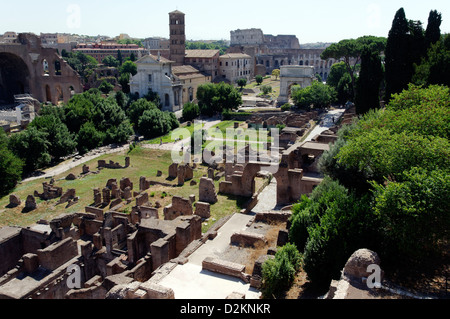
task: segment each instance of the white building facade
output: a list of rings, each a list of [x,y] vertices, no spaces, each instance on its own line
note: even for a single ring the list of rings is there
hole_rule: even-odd
[[[252,57],[246,54],[238,53],[229,53],[219,57],[219,79],[226,82],[230,82],[231,84],[235,84],[238,79],[244,78],[250,81],[254,76],[254,65]]]
[[[137,69],[137,74],[130,79],[130,91],[133,93],[138,93],[141,98],[148,93],[150,89],[154,92],[158,93],[160,97],[162,105],[162,110],[174,112],[182,109],[183,93],[183,85],[179,79],[172,73],[172,66],[174,62],[159,56],[147,55],[136,61]]]

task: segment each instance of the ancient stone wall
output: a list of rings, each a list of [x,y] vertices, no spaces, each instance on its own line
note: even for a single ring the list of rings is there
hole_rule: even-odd
[[[75,257],[78,253],[76,242],[71,238],[66,238],[66,239],[51,245],[46,248],[37,250],[37,253],[39,260],[40,265],[45,268],[49,270],[54,270],[69,260]]]
[[[193,211],[192,204],[189,199],[187,199],[177,196],[173,196],[172,199],[172,204],[169,205],[165,207],[163,211],[165,220],[172,220],[180,216],[192,215]]]

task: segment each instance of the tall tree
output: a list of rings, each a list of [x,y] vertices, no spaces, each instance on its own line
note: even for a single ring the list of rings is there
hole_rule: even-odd
[[[379,108],[380,100],[379,102],[380,84],[383,78],[383,72],[380,55],[379,55],[378,51],[371,46],[365,48],[361,57],[361,68],[360,75],[358,79],[356,94],[356,112],[359,114],[364,114],[370,109],[374,109]]]
[[[123,57],[122,56],[121,50],[118,50],[117,55],[118,56],[117,60],[119,61],[119,65],[122,65],[123,61]]]
[[[413,83],[420,85],[428,85],[432,84],[445,85],[450,86],[450,34],[442,35],[442,39],[431,45],[431,47],[428,51],[427,56],[422,60],[421,64],[415,66],[415,73],[413,77]]]
[[[325,60],[332,58],[336,60],[343,59],[349,75],[350,75],[351,81],[352,96],[353,98],[355,93],[356,87],[356,66],[360,63],[361,59],[361,55],[363,50],[365,46],[373,43],[379,52],[383,52],[386,45],[386,39],[382,37],[365,36],[355,39],[346,39],[339,42],[331,45],[324,50],[321,55],[321,58]]]
[[[442,22],[442,15],[435,10],[431,10],[429,15],[427,27],[425,34],[425,43],[427,48],[430,48],[432,44],[433,44],[440,40],[441,35],[440,26]]]
[[[8,147],[15,155],[23,160],[25,165],[24,168],[24,173],[30,173],[37,169],[39,169],[50,163],[51,157],[48,151],[50,144],[47,138],[49,133],[39,130],[35,127],[28,127],[27,129],[10,137],[8,143]]]
[[[416,63],[416,64],[420,63],[421,59],[426,55],[426,51],[427,49],[425,45],[426,41],[425,40],[425,32],[422,26],[422,22],[414,20],[408,20],[409,30],[409,45],[408,50],[410,62],[412,64]],[[413,72],[413,67],[411,69]]]
[[[348,101],[353,99],[353,94],[351,84],[351,78],[349,73],[346,67],[345,62],[340,62],[332,65],[331,69],[326,81],[326,84],[333,87],[337,93],[337,102],[340,104],[344,104]]]
[[[400,8],[396,13],[388,36],[385,53],[385,63],[386,95],[386,101],[390,100],[392,94],[400,92],[407,87],[412,77],[413,71],[413,67],[410,60],[408,52],[409,43],[410,39],[409,34],[409,24],[403,8]]]

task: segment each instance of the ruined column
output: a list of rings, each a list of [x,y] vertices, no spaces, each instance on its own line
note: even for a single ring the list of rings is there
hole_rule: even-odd
[[[100,191],[99,188],[95,188],[93,191],[94,195],[94,206],[100,205],[102,202],[102,196]]]
[[[178,185],[179,186],[183,186],[185,181],[185,166],[181,165],[179,165],[177,169]]]
[[[111,256],[113,247],[113,241],[112,230],[110,227],[105,227],[107,228],[104,228],[103,235],[105,242],[107,256]]]
[[[102,193],[103,199],[103,203],[109,204],[111,200],[111,196],[110,189],[105,187],[104,189],[103,187]]]

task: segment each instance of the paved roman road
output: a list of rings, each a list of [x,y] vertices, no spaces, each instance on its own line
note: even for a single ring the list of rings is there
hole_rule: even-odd
[[[250,214],[244,214],[236,213],[218,230],[218,234],[213,240],[209,240],[188,257],[189,261],[183,265],[178,265],[158,283],[164,286],[173,289],[176,299],[225,299],[230,293],[237,292],[244,294],[246,299],[260,299],[260,292],[237,278],[219,274],[210,271],[202,270],[202,261],[207,257],[220,258],[229,245],[232,234],[238,231],[245,230],[247,225],[254,215],[253,213],[271,210],[275,208],[276,204],[276,180],[273,178],[271,183],[259,194],[259,201]]]

